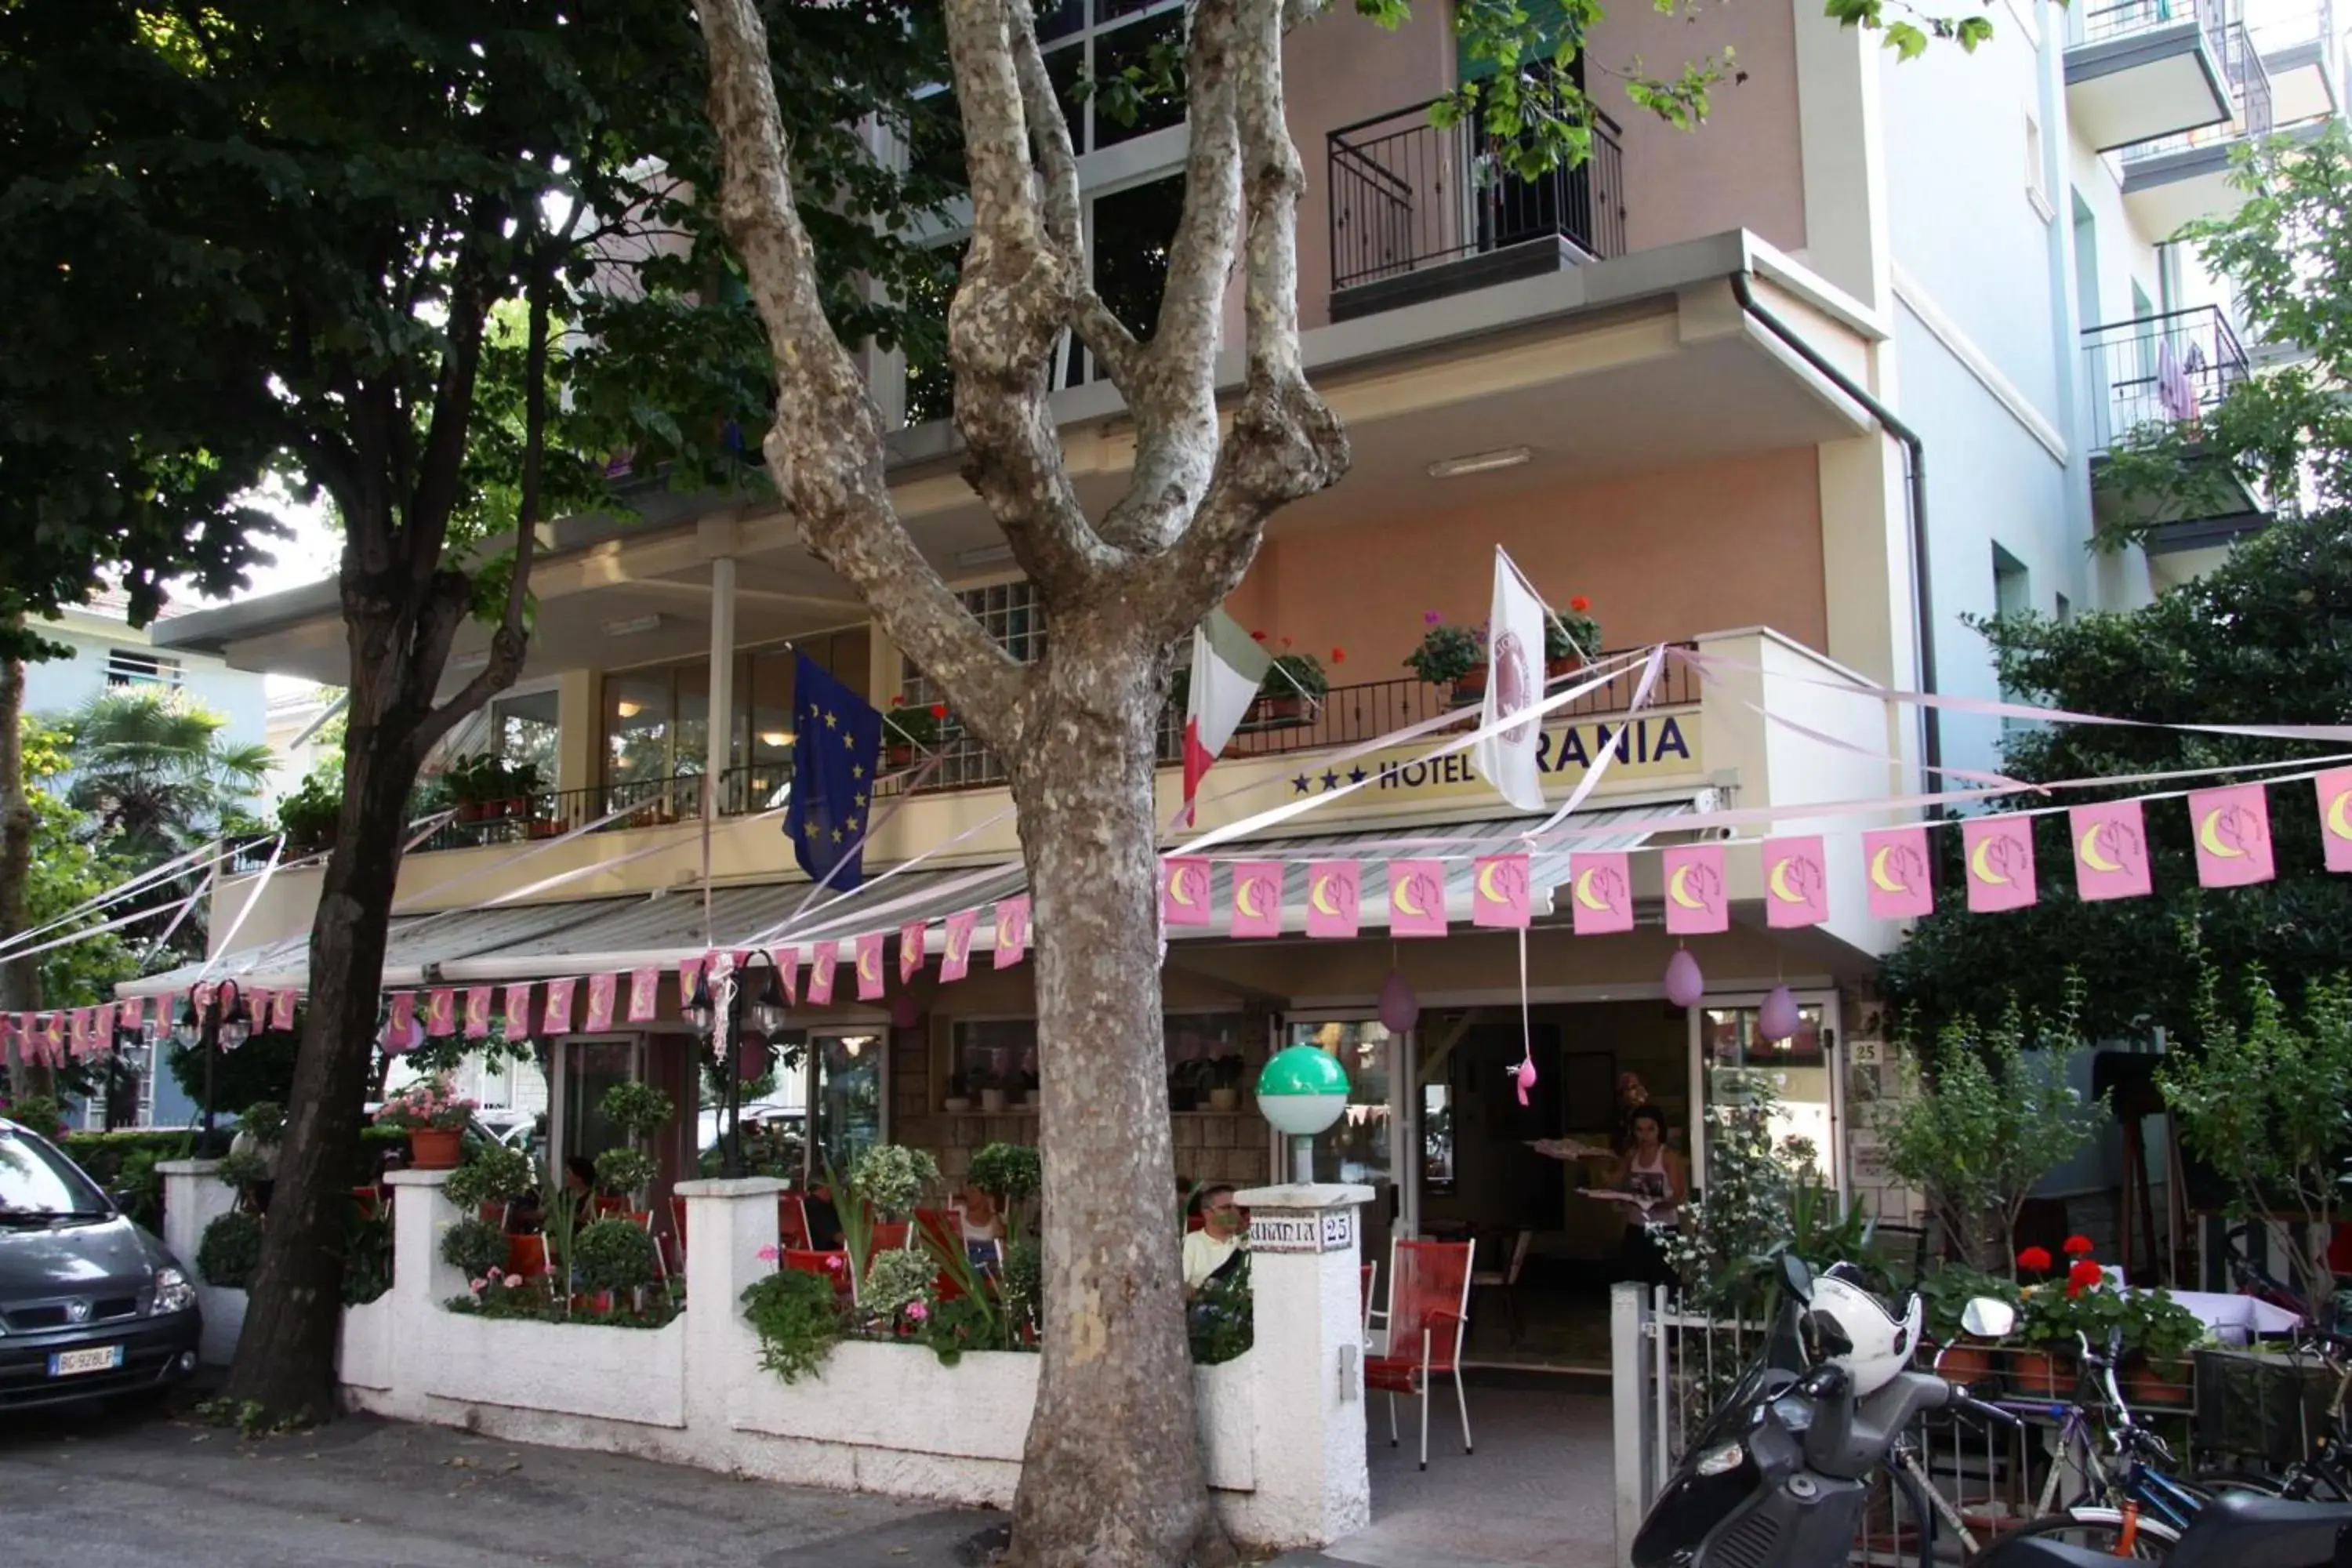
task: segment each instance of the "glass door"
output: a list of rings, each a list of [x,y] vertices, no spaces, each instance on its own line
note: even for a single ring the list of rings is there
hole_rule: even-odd
[[[812,1180],[821,1179],[828,1166],[845,1180],[857,1155],[883,1140],[884,1063],[887,1036],[878,1031],[856,1033],[821,1033],[811,1036],[814,1093],[810,1102],[814,1113],[814,1137],[811,1142]]]
[[[551,1163],[560,1167],[565,1159],[579,1156],[593,1160],[596,1154],[625,1142],[619,1129],[607,1121],[600,1107],[605,1092],[618,1084],[635,1081],[638,1076],[638,1043],[631,1038],[560,1040],[561,1124],[555,1131],[557,1158]]]
[[[1294,1016],[1282,1022],[1281,1046],[1310,1046],[1333,1056],[1346,1072],[1349,1088],[1348,1106],[1339,1121],[1313,1141],[1313,1181],[1370,1186],[1375,1197],[1363,1212],[1363,1258],[1385,1262],[1391,1237],[1416,1235],[1418,1186],[1410,1177],[1422,1152],[1410,1146],[1415,1118],[1411,1115],[1412,1035],[1395,1035],[1376,1020],[1361,1018],[1304,1019]],[[1292,1156],[1285,1140],[1276,1135],[1276,1181],[1291,1180]]]
[[[1800,1026],[1792,1037],[1779,1042],[1764,1040],[1757,1031],[1761,999],[1730,999],[1691,1010],[1693,1080],[1701,1087],[1693,1107],[1694,1184],[1705,1184],[1704,1106],[1739,1102],[1759,1080],[1771,1089],[1779,1101],[1771,1124],[1776,1144],[1797,1141],[1801,1155],[1809,1150],[1813,1166],[1837,1189],[1845,1186],[1845,1162],[1841,1142],[1843,1104],[1836,1046],[1836,999],[1832,993],[1798,993]]]

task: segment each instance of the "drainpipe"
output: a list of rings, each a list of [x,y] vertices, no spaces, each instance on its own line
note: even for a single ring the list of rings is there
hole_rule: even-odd
[[[1927,502],[1924,443],[1919,436],[1881,401],[1755,300],[1749,274],[1741,270],[1729,278],[1734,296],[1748,315],[1864,409],[1906,449],[1914,609],[1916,620],[1917,677],[1921,692],[1931,695],[1937,691],[1932,605],[1928,567]],[[1932,705],[1921,704],[1922,760],[1930,773],[1941,767],[1939,714]]]

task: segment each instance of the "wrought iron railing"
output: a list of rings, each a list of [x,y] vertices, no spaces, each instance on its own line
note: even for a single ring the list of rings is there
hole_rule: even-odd
[[[2225,28],[2238,20],[2228,0],[2125,0],[2121,3],[2088,9],[2082,13],[2080,42],[2087,45],[2105,43],[2170,27],[2194,16],[2218,54],[2221,48],[2221,36]]]
[[[2095,326],[2083,334],[2093,426],[2092,451],[2104,452],[2148,426],[2189,424],[2209,415],[2231,388],[2249,375],[2249,360],[2221,308],[2204,305],[2137,321]]]
[[[1625,250],[1622,156],[1615,123],[1597,112],[1591,126],[1590,157],[1528,179],[1509,169],[1507,147],[1469,119],[1445,129],[1433,123],[1426,102],[1332,131],[1328,137],[1331,289],[1336,291],[1403,276],[1414,270],[1538,239],[1565,238],[1596,259],[1621,256]]]
[[[2269,135],[2274,128],[2274,105],[2270,78],[2242,23],[2232,22],[2221,28],[2215,41],[2235,109],[2230,121],[2134,144],[2120,150],[2121,161],[2127,165],[2200,148]]]

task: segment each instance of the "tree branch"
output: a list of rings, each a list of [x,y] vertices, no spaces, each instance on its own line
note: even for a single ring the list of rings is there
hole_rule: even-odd
[[[710,58],[709,110],[724,162],[720,222],[746,268],[747,284],[767,331],[778,376],[777,418],[763,445],[772,476],[811,552],[843,576],[872,607],[885,633],[935,681],[985,742],[1002,752],[1021,744],[1026,673],[965,611],[901,526],[889,500],[884,467],[885,430],[858,370],[824,317],[811,245],[794,203],[759,0],[702,0],[697,12]]]
[[[1024,4],[1015,7],[1013,43],[1025,114],[1044,184],[1045,226],[1049,241],[1059,250],[1074,281],[1075,295],[1066,322],[1125,396],[1137,368],[1139,347],[1133,334],[1108,308],[1091,284],[1084,243],[1079,178],[1071,136],[1034,34],[1034,16]]]
[[[1171,621],[1160,627],[1173,637],[1233,590],[1256,552],[1266,520],[1277,507],[1337,483],[1349,464],[1345,430],[1304,377],[1297,327],[1296,212],[1304,185],[1304,170],[1284,119],[1282,73],[1283,7],[1273,3],[1244,5],[1235,27],[1236,110],[1248,229],[1245,259],[1246,379],[1244,395],[1199,513],[1176,545],[1155,561],[1145,602],[1164,605]]]

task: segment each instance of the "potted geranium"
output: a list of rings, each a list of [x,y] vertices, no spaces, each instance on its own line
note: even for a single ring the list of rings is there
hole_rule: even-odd
[[[1598,622],[1590,613],[1590,601],[1581,595],[1570,598],[1567,611],[1547,616],[1545,640],[1548,679],[1554,679],[1574,672],[1600,652],[1601,632]]]
[[[2124,1373],[2130,1401],[2136,1405],[2177,1406],[2189,1403],[2189,1349],[2206,1337],[2207,1327],[2197,1315],[2173,1299],[2168,1290],[2159,1289],[2135,1291],[2126,1298],[2124,1328],[2125,1349],[2136,1352],[2136,1362]]]
[[[916,750],[932,751],[937,748],[949,710],[942,702],[919,706],[906,706],[903,696],[893,696],[889,710],[884,716],[884,739],[888,763],[896,768],[910,765]]]
[[[386,1099],[375,1116],[376,1124],[405,1130],[409,1135],[412,1166],[418,1169],[455,1169],[460,1163],[462,1135],[477,1102],[455,1093],[446,1077],[437,1076],[414,1085]]]
[[[1424,633],[1421,642],[1404,662],[1425,684],[1450,689],[1452,704],[1458,707],[1483,700],[1487,670],[1487,652],[1483,631],[1446,623],[1438,611],[1424,612]]]
[[[1255,718],[1265,727],[1291,727],[1304,722],[1310,700],[1319,700],[1329,689],[1323,664],[1313,654],[1291,651],[1288,638],[1284,639],[1261,684]],[[1335,647],[1332,657],[1337,661],[1345,656]]]
[[[2124,1330],[2127,1315],[2126,1298],[2107,1283],[2104,1268],[2091,1257],[2093,1246],[2085,1237],[2067,1237],[2063,1263],[2041,1247],[2028,1247],[2016,1257],[2021,1278],[2034,1277],[2022,1288],[2020,1334],[2028,1348],[2016,1362],[2016,1373],[2023,1393],[2038,1397],[2057,1397],[2071,1391],[2077,1374],[2077,1358],[2085,1342],[2094,1352],[2105,1353],[2112,1340]]]
[[[323,777],[313,774],[279,803],[279,826],[286,838],[289,852],[297,855],[316,852],[331,845],[339,822],[341,802],[340,791],[331,787]]]
[[[460,822],[471,823],[480,821],[486,814],[488,797],[499,784],[496,760],[486,754],[460,755],[453,758],[443,776],[443,784]]]

